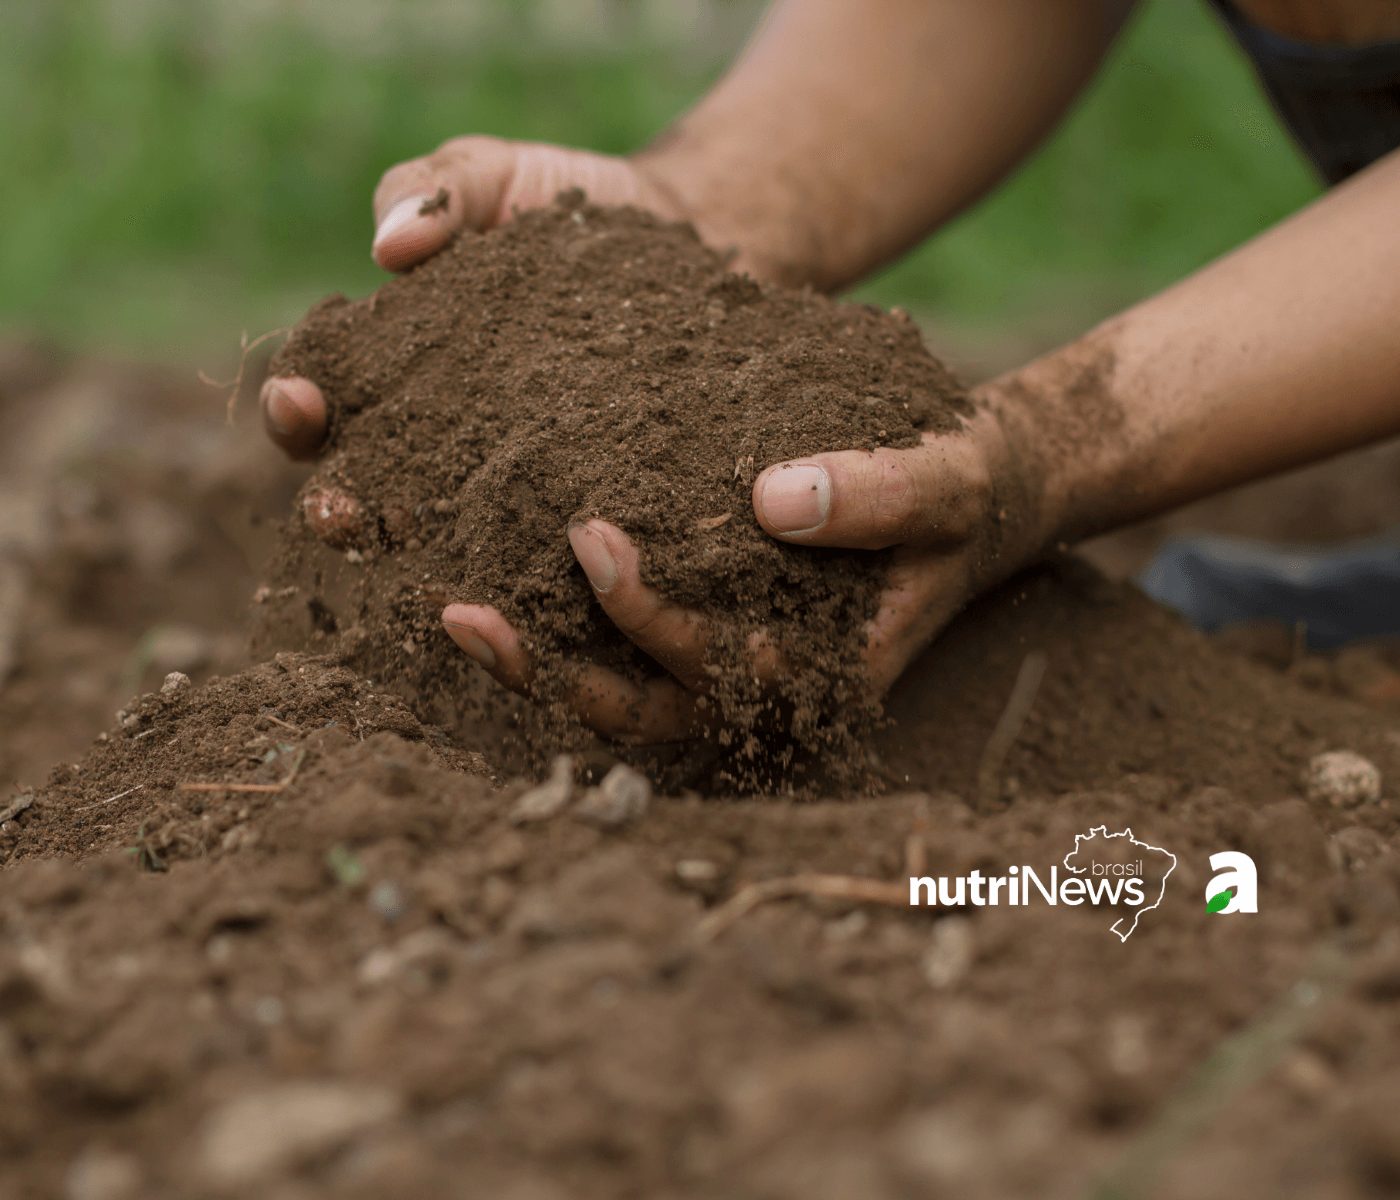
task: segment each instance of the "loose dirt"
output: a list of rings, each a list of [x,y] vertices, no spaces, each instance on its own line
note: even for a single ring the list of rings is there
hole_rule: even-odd
[[[356,569],[339,572],[340,600],[306,568],[321,559],[319,540],[303,523],[291,529],[279,581],[301,588],[267,613],[338,636],[329,643],[377,677],[406,684],[416,694],[461,690],[459,660],[440,634],[439,615],[446,600],[496,605],[523,632],[537,671],[535,694],[553,748],[571,724],[578,662],[597,661],[639,677],[656,671],[604,618],[565,539],[569,523],[599,516],[621,527],[641,548],[644,580],[711,621],[708,669],[732,779],[771,784],[795,752],[818,753],[853,780],[862,768],[859,749],[879,710],[861,684],[862,628],[874,612],[881,578],[877,556],[793,548],[762,534],[749,501],[755,474],[769,464],[826,450],[914,445],[921,431],[955,430],[969,406],[962,388],[927,351],[911,322],[816,295],[761,286],[734,275],[689,230],[631,210],[600,210],[575,194],[486,235],[466,234],[429,262],[358,302],[335,296],[313,311],[274,360],[273,372],[303,375],[320,383],[333,410],[329,453],[302,500],[319,513],[330,487],[353,499],[334,502],[345,518],[336,540]],[[760,687],[746,667],[751,639],[761,635],[774,645],[788,666],[777,689]]]
[[[911,671],[889,703],[889,726],[867,742],[891,793],[728,799],[623,781],[630,803],[598,786],[617,763],[594,748],[576,759],[577,781],[543,803],[488,724],[406,699],[402,680],[355,665],[356,640],[322,633],[304,650],[249,663],[227,635],[279,599],[259,565],[301,476],[275,463],[249,428],[225,434],[221,401],[152,372],[8,350],[0,356],[0,475],[27,515],[6,551],[25,570],[11,602],[12,662],[0,694],[0,1048],[0,1195],[30,1198],[420,1196],[777,1198],[1391,1196],[1399,1180],[1400,826],[1395,809],[1400,750],[1394,649],[1300,658],[1286,632],[1209,640],[1073,559],[1019,579],[970,609]],[[1048,870],[1094,826],[1131,830],[1178,859],[1162,899],[1124,944],[1100,907],[914,909],[885,902],[921,856],[928,874]],[[1365,755],[1381,772],[1380,799],[1334,803],[1301,783],[1314,755],[1339,749]],[[1258,915],[1207,916],[1209,855],[1228,848],[1253,855],[1261,877]],[[986,750],[1032,655],[1045,669],[1004,756]],[[314,569],[366,577],[404,552],[375,534],[372,566],[326,550]],[[322,583],[342,636],[354,612]]]

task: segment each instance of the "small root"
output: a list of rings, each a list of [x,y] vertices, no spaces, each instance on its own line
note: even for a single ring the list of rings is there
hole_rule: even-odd
[[[711,942],[755,909],[770,901],[802,896],[902,907],[908,906],[908,888],[903,882],[848,876],[805,873],[746,885],[700,921],[695,932],[695,942],[702,945]]]
[[[250,353],[265,342],[274,337],[290,333],[292,327],[282,327],[265,332],[250,342],[246,330],[240,334],[240,358],[237,371],[233,378],[227,381],[217,381],[201,370],[197,372],[200,383],[228,391],[226,404],[228,424],[232,425],[238,398],[241,392],[248,357]]]
[[[704,917],[696,927],[693,940],[696,947],[712,942],[739,921],[760,906],[771,901],[800,897],[831,899],[901,908],[908,908],[908,886],[904,879],[891,881],[864,877],[805,872],[794,875],[747,884]],[[919,815],[905,841],[904,856],[906,876],[919,876],[926,873],[927,849],[924,835],[927,823],[926,815]]]

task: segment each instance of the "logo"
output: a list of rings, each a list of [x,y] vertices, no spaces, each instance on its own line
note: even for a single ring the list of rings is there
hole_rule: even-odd
[[[917,907],[1020,907],[1038,904],[1073,907],[1087,904],[1116,910],[1109,930],[1123,943],[1135,932],[1146,915],[1159,908],[1165,899],[1167,883],[1179,864],[1175,853],[1136,837],[1131,827],[1115,832],[1100,824],[1077,836],[1061,862],[1043,873],[1030,864],[1009,865],[1003,874],[988,874],[976,869],[963,876],[909,876],[909,905]],[[1210,856],[1210,867],[1215,873],[1206,889],[1207,913],[1257,913],[1257,874],[1253,860],[1238,851],[1223,851]]]
[[[1205,888],[1206,909],[1209,914],[1258,913],[1257,869],[1251,857],[1239,851],[1223,851],[1212,855],[1209,860],[1211,869],[1216,872]]]
[[[1165,895],[1166,881],[1178,865],[1177,857],[1170,852],[1136,839],[1129,827],[1118,833],[1109,833],[1106,826],[1102,825],[1091,829],[1087,835],[1076,835],[1074,849],[1062,860],[1066,869],[1081,874],[1086,872],[1107,876],[1132,873],[1138,886],[1130,902],[1135,906],[1130,923],[1122,916],[1109,927],[1122,943],[1133,933],[1143,913],[1159,907]],[[1155,895],[1150,904],[1146,902],[1147,892],[1142,883],[1145,860],[1142,855],[1156,856]],[[1121,851],[1139,855],[1135,860],[1121,862]],[[1115,839],[1123,839],[1121,848],[1108,845]],[[1073,865],[1072,860],[1079,860],[1081,865]]]

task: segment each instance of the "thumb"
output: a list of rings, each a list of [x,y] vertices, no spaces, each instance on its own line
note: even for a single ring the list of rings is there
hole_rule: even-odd
[[[484,230],[499,222],[503,201],[515,171],[518,145],[488,136],[454,138],[430,155],[395,165],[386,172],[376,189],[373,203],[376,228],[371,252],[377,264],[388,270],[403,270],[438,252],[459,229]]]
[[[773,537],[798,544],[875,550],[903,544],[935,545],[965,538],[979,507],[975,474],[968,474],[972,456],[970,440],[955,435],[930,436],[916,448],[833,452],[777,464],[766,469],[754,483],[753,508],[760,525]]]

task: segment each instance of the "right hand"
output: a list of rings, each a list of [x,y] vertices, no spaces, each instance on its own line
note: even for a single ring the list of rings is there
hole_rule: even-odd
[[[672,191],[640,161],[543,144],[507,141],[483,135],[451,139],[430,155],[396,165],[386,172],[375,191],[373,205],[376,228],[371,251],[376,262],[388,271],[404,271],[438,252],[459,229],[488,230],[508,221],[516,210],[546,206],[562,191],[578,186],[593,203],[636,206],[673,220],[688,218]],[[294,376],[269,378],[262,387],[261,404],[265,426],[272,439],[292,458],[302,460],[317,457],[327,432],[327,410],[324,396],[314,381]],[[344,503],[309,503],[306,516],[314,531],[334,542]]]

